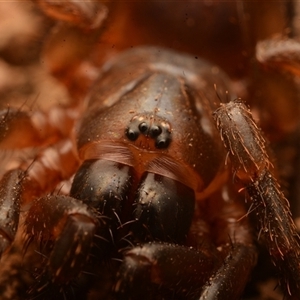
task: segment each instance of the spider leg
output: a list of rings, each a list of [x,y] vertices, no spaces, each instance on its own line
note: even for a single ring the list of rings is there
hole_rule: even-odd
[[[199,299],[239,299],[244,290],[253,269],[257,261],[257,250],[253,243],[251,227],[248,220],[246,211],[244,206],[241,202],[239,196],[231,183],[227,183],[217,194],[209,199],[205,205],[208,212],[210,222],[215,243],[223,259],[222,264],[210,278],[203,288]]]
[[[66,108],[54,106],[46,113],[40,111],[28,112],[10,108],[6,110],[0,111],[0,149],[22,149],[28,147],[38,147],[51,144],[69,135],[73,127],[78,115],[78,111],[72,107]]]
[[[25,172],[18,170],[14,170],[6,173],[0,182],[0,240],[0,257],[10,245],[15,237],[18,226],[19,221],[20,201],[21,196],[22,192],[22,181],[25,176]]]
[[[300,44],[297,40],[285,38],[279,38],[275,39],[265,40],[259,42],[256,47],[256,58],[261,65],[268,70],[286,74],[287,73],[296,77],[295,83],[299,88],[300,66]],[[289,136],[288,145],[295,153],[297,153],[295,158],[291,155],[288,156],[293,158],[290,163],[296,171],[293,175],[294,178],[288,181],[292,181],[291,188],[291,199],[293,199],[291,206],[291,210],[293,213],[293,217],[297,225],[299,232],[300,228],[300,214],[299,183],[300,179],[297,170],[299,170],[300,165],[299,136],[299,107],[298,98],[296,103],[286,103],[287,99],[284,99],[285,102],[280,105],[286,109],[289,108],[293,110],[294,114],[289,113],[285,123],[289,125],[291,122],[294,126],[290,126],[293,130],[292,135]]]
[[[153,243],[133,248],[126,253],[124,260],[119,270],[116,284],[114,288],[117,299],[123,299],[129,297],[132,299],[156,299],[157,295],[165,293],[172,299],[172,293],[178,297],[182,296],[185,299],[194,299],[200,287],[204,285],[214,271],[220,266],[221,262],[220,257],[207,251],[173,244],[161,243]]]
[[[27,162],[20,167],[27,170],[27,176],[24,181],[24,190],[22,198],[22,205],[29,203],[34,199],[53,191],[59,183],[70,178],[74,174],[78,167],[79,163],[77,155],[74,149],[74,146],[71,140],[67,139],[59,142],[43,150],[29,166]]]
[[[264,140],[252,117],[250,110],[238,99],[227,104],[222,104],[220,108],[215,112],[215,119],[225,146],[229,150],[229,155],[235,175],[245,186],[248,197],[255,207],[255,211],[259,221],[260,233],[267,247],[275,265],[278,266],[284,278],[286,291],[290,295],[298,295],[300,290],[300,245],[296,227],[292,219],[288,203],[282,192],[272,172],[271,167],[272,167],[267,154]]]
[[[56,24],[47,37],[41,55],[43,63],[47,70],[64,84],[68,89],[72,99],[76,103],[84,98],[89,91],[90,87],[99,75],[99,69],[94,66],[89,60],[93,47],[99,42],[100,36],[106,28],[105,24],[107,20],[107,16],[109,12],[110,3],[99,1],[70,1],[56,2],[44,0],[40,0],[36,3],[42,11],[48,16],[55,20]],[[64,47],[60,47],[63,40]]]
[[[299,57],[300,49],[300,43],[295,40],[285,38],[287,39],[280,39],[264,40],[258,43],[256,47],[256,57],[259,62],[264,66],[268,68],[277,70],[287,72],[299,77],[300,75],[300,55]]]
[[[300,44],[294,40],[282,37],[276,37],[265,40],[258,41],[256,48],[256,60],[254,63],[254,71],[252,77],[252,91],[256,91],[249,95],[249,101],[253,113],[256,119],[259,119],[260,126],[268,135],[269,140],[272,144],[272,150],[274,143],[280,142],[280,147],[282,147],[284,142],[290,135],[294,133],[298,126],[300,110],[299,101],[299,82],[294,77],[299,75],[299,54]],[[281,155],[281,162],[284,157]],[[282,162],[282,165],[286,164]]]
[[[223,262],[222,266],[215,272],[213,276],[206,284],[203,289],[200,297],[198,299],[200,300],[211,299],[239,299],[245,288],[246,284],[249,279],[250,274],[256,262],[256,250],[254,246],[245,245],[241,244],[234,244]]]
[[[67,196],[57,195],[45,196],[34,201],[29,211],[25,222],[27,235],[29,239],[36,239],[40,245],[40,249],[51,247],[48,262],[48,270],[50,273],[50,278],[55,281],[60,283],[67,282],[76,277],[86,260],[92,244],[96,226],[98,222],[94,216],[88,209],[86,205],[75,199]]]
[[[60,3],[44,0],[40,0],[36,3],[43,11],[46,14],[54,19],[70,23],[80,27],[88,29],[92,29],[100,26],[105,18],[107,14],[107,10],[106,6],[99,2],[91,1],[80,2],[76,1],[67,1]]]
[[[24,224],[28,210],[28,203],[30,207],[33,200],[53,190],[60,181],[73,175],[78,165],[77,157],[75,155],[73,146],[70,140],[66,140],[45,149],[40,154],[33,163],[24,163],[20,168],[9,171],[4,174],[0,182],[0,189],[1,193],[0,204],[0,248],[1,254],[5,251],[1,259],[0,286],[1,299],[18,299],[19,295],[24,295],[29,286],[33,284],[32,274],[36,271],[28,271],[35,263],[41,256],[37,256],[30,244],[33,239],[24,240]],[[74,218],[68,222],[70,229],[74,222]],[[30,223],[34,218],[25,221]],[[33,211],[34,216],[39,217]],[[39,239],[35,235],[34,239]],[[32,225],[34,227],[34,220]]]
[[[44,150],[29,167],[26,165],[22,166],[18,169],[11,170],[6,172],[0,182],[0,189],[1,193],[0,204],[0,225],[2,236],[0,243],[0,255],[9,246],[15,238],[17,228],[19,223],[20,207],[30,203],[34,199],[54,189],[56,185],[64,179],[69,178],[75,171],[78,165],[77,157],[75,155],[71,141],[67,140],[59,143],[51,147]]]

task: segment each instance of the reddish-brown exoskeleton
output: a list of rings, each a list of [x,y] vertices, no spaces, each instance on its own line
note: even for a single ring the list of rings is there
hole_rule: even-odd
[[[275,264],[283,274],[282,281],[286,296],[297,299],[299,293],[300,271],[299,243],[298,236],[285,199],[274,176],[264,141],[247,107],[239,99],[223,105],[220,100],[235,97],[231,82],[220,68],[199,58],[158,47],[134,47],[107,61],[97,73],[97,78],[84,102],[81,98],[95,78],[96,70],[78,60],[88,52],[102,33],[98,28],[108,13],[107,7],[95,2],[70,3],[66,6],[41,1],[41,5],[49,15],[81,25],[81,29],[60,26],[74,38],[77,51],[64,65],[68,67],[63,73],[57,60],[51,66],[52,72],[65,82],[76,99],[70,106],[51,108],[48,113],[35,112],[31,114],[12,109],[2,112],[1,147],[8,148],[40,147],[41,151],[32,163],[25,162],[18,168],[6,173],[1,180],[1,252],[5,253],[14,239],[17,229],[23,247],[21,263],[13,261],[15,253],[11,250],[9,268],[2,273],[1,293],[4,299],[100,299],[239,299],[257,261],[257,251],[248,217],[249,212],[257,212],[261,238],[265,242]],[[68,196],[55,187],[74,175]],[[53,37],[46,47],[46,55],[55,56]],[[68,79],[71,72],[76,73],[80,85],[74,87]],[[105,49],[96,62],[101,65],[112,52]],[[78,47],[78,37],[84,31],[86,35],[84,48]],[[105,38],[115,40],[116,28],[104,33]],[[26,212],[19,223],[20,205]],[[242,185],[242,193],[238,193],[235,183]],[[251,208],[244,206],[245,193]],[[120,43],[117,50],[129,47]],[[116,23],[116,27],[124,25],[123,20]],[[230,172],[230,165],[234,170],[234,177]],[[80,82],[86,72],[86,81]]]

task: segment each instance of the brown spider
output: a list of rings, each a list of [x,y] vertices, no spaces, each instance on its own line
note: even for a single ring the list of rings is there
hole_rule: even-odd
[[[2,111],[1,144],[2,149],[17,149],[32,148],[33,161],[27,158],[16,165],[7,167],[0,183],[1,195],[1,232],[0,249],[3,254],[0,291],[2,299],[149,299],[240,299],[257,260],[255,235],[248,217],[255,214],[259,230],[258,239],[265,244],[279,273],[284,296],[297,300],[300,290],[300,252],[299,239],[287,202],[280,189],[264,140],[247,106],[235,96],[236,91],[247,98],[258,83],[249,79],[249,94],[237,78],[252,74],[242,50],[244,46],[248,56],[254,55],[256,41],[241,41],[241,34],[255,27],[247,24],[248,13],[252,18],[257,8],[255,4],[192,2],[175,3],[173,14],[169,14],[170,4],[138,2],[130,4],[120,2],[105,4],[98,2],[57,2],[37,1],[41,8],[49,15],[64,22],[53,27],[40,56],[51,72],[67,86],[73,99],[66,105],[54,105],[46,112],[9,108]],[[275,43],[276,55],[269,54],[270,44],[258,44],[258,59],[266,66],[297,72],[296,59],[287,51],[295,42]],[[296,134],[297,121],[293,118],[283,126],[279,123],[268,126],[269,115],[253,100],[254,109],[265,129],[277,128],[276,141]],[[211,51],[224,27],[226,33],[225,40],[235,41],[223,46],[228,62],[217,52]],[[193,13],[196,7],[198,19],[208,26],[216,16],[222,16],[212,34],[201,31]],[[218,67],[201,59],[200,55],[215,61],[226,69],[232,80]],[[284,2],[274,8],[275,13],[282,13]],[[238,17],[242,24],[236,26],[230,17]],[[184,14],[185,29],[178,24]],[[151,23],[159,11],[162,17]],[[287,82],[296,90],[296,86],[288,78]],[[136,24],[143,24],[146,29],[136,28]],[[182,51],[198,54],[191,57]],[[168,50],[160,46],[173,48],[181,51]],[[167,19],[171,24],[162,28]],[[258,64],[249,65],[256,70]],[[199,32],[199,42],[194,40]],[[234,59],[238,67],[232,66]]]

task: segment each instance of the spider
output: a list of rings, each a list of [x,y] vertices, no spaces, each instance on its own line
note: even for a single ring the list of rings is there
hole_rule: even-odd
[[[239,100],[221,103],[220,99],[233,98],[240,85],[235,86],[221,69],[197,56],[184,55],[182,46],[176,46],[181,52],[158,47],[169,46],[158,39],[152,47],[133,47],[130,51],[124,40],[110,50],[106,48],[98,53],[95,64],[101,65],[100,70],[80,61],[100,37],[105,41],[115,40],[124,22],[119,12],[125,5],[112,3],[110,7],[94,2],[64,4],[61,8],[46,2],[40,2],[46,13],[74,22],[76,27],[62,24],[45,46],[45,56],[52,72],[69,87],[75,101],[67,106],[54,106],[46,113],[7,109],[2,114],[2,148],[36,147],[40,150],[32,163],[26,160],[16,168],[4,174],[1,182],[3,219],[1,252],[8,251],[17,231],[16,241],[22,244],[22,250],[13,245],[10,250],[10,265],[2,273],[7,275],[11,283],[2,292],[4,299],[51,299],[58,297],[65,299],[206,299],[239,299],[257,261],[257,251],[248,215],[256,212],[260,230],[258,238],[265,242],[276,266],[282,274],[282,284],[286,297],[297,299],[299,292],[299,240],[286,201],[275,178],[264,141],[247,107]],[[85,45],[65,62],[55,61],[56,41],[62,32],[70,35],[71,45],[77,47],[83,32]],[[132,36],[131,46],[151,42]],[[107,24],[108,30],[103,32],[103,21],[112,12]],[[71,82],[69,76],[72,71],[78,78]],[[187,15],[186,21],[189,26],[195,21]],[[68,192],[68,182],[61,183],[74,176]],[[250,205],[248,209],[244,204],[245,193]],[[24,213],[19,221],[20,204]],[[240,73],[245,71],[233,69],[230,73]],[[80,100],[89,90],[85,101]],[[113,52],[125,51],[115,56]],[[234,177],[230,172],[230,165],[233,169]],[[18,254],[22,252],[21,264]]]

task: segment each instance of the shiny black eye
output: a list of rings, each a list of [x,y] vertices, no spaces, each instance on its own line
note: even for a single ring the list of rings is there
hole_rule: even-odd
[[[167,148],[169,145],[171,141],[171,139],[169,138],[160,138],[162,139],[157,139],[156,143],[155,144],[156,148],[160,149]]]
[[[129,128],[126,130],[126,136],[127,136],[129,140],[134,141],[138,138],[139,134],[138,132],[133,130]]]
[[[152,126],[150,130],[150,135],[151,137],[155,137],[159,136],[162,132],[162,130],[160,126]]]
[[[139,130],[143,133],[144,133],[148,130],[148,126],[146,122],[142,122],[144,123],[139,124]]]

